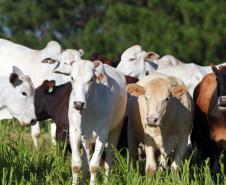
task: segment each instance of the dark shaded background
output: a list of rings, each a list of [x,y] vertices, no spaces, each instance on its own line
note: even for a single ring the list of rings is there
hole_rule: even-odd
[[[226,61],[226,1],[220,0],[215,1],[211,0],[126,0],[80,0],[47,0],[0,0],[0,36],[30,47],[40,49],[45,46],[49,40],[56,40],[60,42],[64,48],[83,48],[85,52],[85,59],[95,52],[99,52],[113,59],[119,53],[123,52],[127,48],[135,44],[139,44],[143,46],[144,50],[157,52],[161,56],[167,54],[172,54],[186,62],[194,62],[199,64],[206,65],[212,62],[219,63]]]

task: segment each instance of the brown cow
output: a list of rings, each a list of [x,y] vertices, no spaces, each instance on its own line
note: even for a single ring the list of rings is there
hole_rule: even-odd
[[[196,146],[199,153],[203,159],[210,157],[210,164],[214,178],[216,178],[216,174],[219,170],[219,157],[222,150],[226,150],[226,87],[226,66],[218,68],[212,65],[212,69],[214,73],[211,73],[205,76],[199,84],[195,89],[194,94],[195,111],[194,124],[191,136],[192,145]]]
[[[43,121],[47,119],[52,118],[56,124],[57,129],[56,130],[56,139],[64,141],[67,139],[67,134],[69,127],[68,113],[69,97],[70,94],[72,89],[71,83],[69,82],[65,84],[57,86],[55,86],[55,81],[51,81],[45,80],[35,91],[35,110],[36,116],[38,121]]]

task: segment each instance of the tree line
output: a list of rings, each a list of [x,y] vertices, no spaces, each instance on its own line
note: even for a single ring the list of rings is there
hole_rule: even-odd
[[[96,52],[101,53],[112,59],[129,47],[135,44],[140,44],[147,51],[155,51],[161,56],[167,54],[171,54],[185,62],[193,62],[204,65],[211,63],[221,63],[226,61],[226,2],[223,0],[214,1],[208,0],[107,0],[61,0],[57,1],[53,0],[0,0],[0,37],[8,39],[30,47],[40,49],[45,46],[48,41],[52,40],[56,40],[60,42],[64,48],[84,49],[86,58],[91,56],[91,54]]]

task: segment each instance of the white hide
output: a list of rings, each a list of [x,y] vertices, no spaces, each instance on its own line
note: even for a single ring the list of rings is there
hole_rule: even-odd
[[[188,90],[191,96],[193,96],[193,92],[195,88],[197,85],[207,73],[202,67],[193,63],[188,63],[190,64],[182,64],[165,68],[159,69],[158,72],[172,76],[174,76],[178,78],[183,81],[188,88]]]
[[[175,57],[171,55],[166,55],[164,56],[159,59],[157,59],[153,61],[152,62],[156,64],[157,66],[158,64],[158,69],[167,68],[165,67],[175,66],[181,64],[183,64],[183,62],[182,62]]]
[[[13,73],[18,75],[19,79],[15,82],[15,85],[10,83],[9,78],[10,77],[0,77],[0,115],[2,116],[0,119],[7,119],[15,117],[17,119],[18,119],[21,125],[28,125],[36,122],[35,110],[34,105],[34,95],[35,91],[34,86],[29,77],[21,73],[17,73],[14,69]]]
[[[203,70],[204,69],[207,73],[212,73],[213,72],[210,65],[208,66],[201,66]],[[225,63],[223,63],[216,65],[218,69],[220,66],[225,66],[226,65],[226,61]]]
[[[121,60],[118,65],[117,68],[119,70],[125,75],[126,75],[138,78],[140,79],[141,78],[146,75],[147,70],[150,74],[153,71],[155,71],[155,66],[150,65],[148,62],[145,62],[146,58],[148,53],[142,50],[141,46],[137,45],[135,45],[125,50],[121,56]],[[156,53],[156,57],[158,57],[157,55]]]
[[[112,145],[116,147],[118,140],[126,107],[127,97],[125,77],[118,70],[107,65],[104,65],[99,62],[99,66],[95,68],[93,62],[84,60],[73,63],[73,67],[71,75],[73,89],[70,96],[68,116],[69,116],[69,128],[70,140],[72,151],[72,164],[73,184],[77,184],[78,173],[81,167],[80,148],[80,143],[82,143],[88,157],[90,154],[86,152],[90,150],[91,145],[95,143],[95,148],[91,159],[89,162],[89,168],[91,173],[90,184],[94,184],[96,174],[100,164],[101,156],[103,152],[104,146],[108,143],[107,153],[105,159],[105,169],[107,173],[111,164],[113,156],[113,152]],[[85,103],[82,110],[76,110],[75,102],[81,102]]]

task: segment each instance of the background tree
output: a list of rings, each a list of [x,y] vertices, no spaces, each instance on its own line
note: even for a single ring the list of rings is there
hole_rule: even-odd
[[[186,62],[193,62],[206,65],[212,62],[219,63],[225,61],[226,55],[226,29],[225,25],[226,21],[226,2],[222,0],[217,1],[203,0],[198,1],[188,0],[106,0],[62,0],[58,1],[50,0],[46,1],[42,0],[0,0],[0,36],[7,39],[35,48],[42,48],[50,40],[57,40],[62,44],[64,48],[83,48],[85,51],[85,57],[89,57],[94,52],[100,52],[112,58],[134,44],[140,44],[147,51],[155,51],[161,55],[172,54]]]

